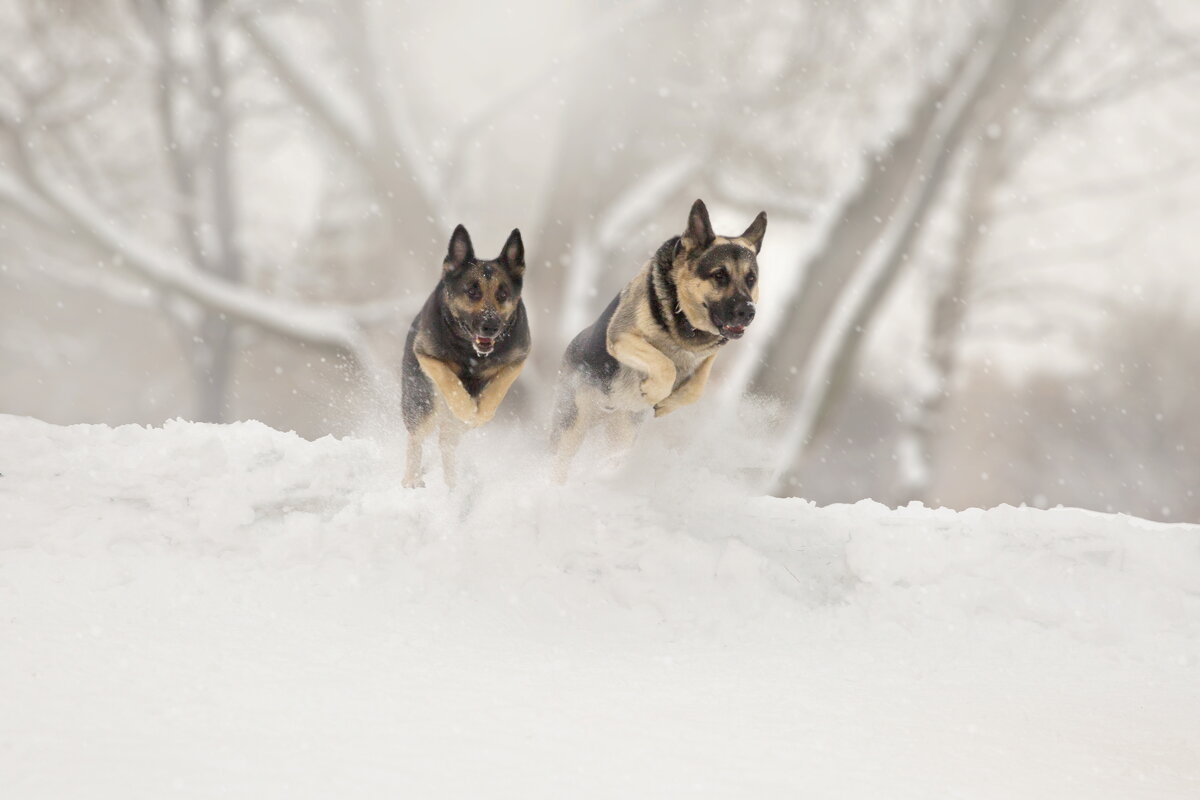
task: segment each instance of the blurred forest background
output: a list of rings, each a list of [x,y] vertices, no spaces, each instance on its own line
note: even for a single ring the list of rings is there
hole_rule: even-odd
[[[705,198],[719,233],[739,233],[760,209],[769,211],[759,317],[745,339],[724,350],[702,408],[686,410],[718,425],[769,398],[779,414],[763,488],[825,502],[873,497],[887,503],[1075,505],[1169,520],[1200,520],[1200,4],[1192,0],[932,0],[685,2],[638,0],[385,2],[381,0],[0,0],[0,410],[55,422],[156,423],[177,416],[210,422],[252,418],[311,437],[345,433],[395,399],[397,357],[408,322],[433,285],[452,225],[465,222],[481,255],[494,256],[512,226],[523,230],[529,262],[526,295],[536,347],[508,410],[540,420],[561,350],[668,236],[681,232],[691,200]]]

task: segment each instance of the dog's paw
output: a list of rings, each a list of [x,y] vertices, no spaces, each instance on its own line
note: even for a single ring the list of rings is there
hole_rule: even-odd
[[[677,405],[670,402],[664,401],[654,406],[654,417],[661,417],[677,409]]]
[[[647,378],[641,382],[641,391],[644,398],[649,404],[657,406],[669,396],[672,387],[668,382]]]
[[[425,482],[420,478],[411,478],[407,477],[402,480],[402,487],[405,488],[412,489],[425,488]]]

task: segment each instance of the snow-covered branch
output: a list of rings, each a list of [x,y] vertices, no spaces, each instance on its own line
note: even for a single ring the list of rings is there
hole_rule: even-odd
[[[17,211],[34,222],[47,229],[55,229],[61,225],[62,219],[51,206],[46,203],[10,174],[0,172],[0,204]]]
[[[335,310],[273,298],[193,269],[178,257],[133,234],[78,191],[59,184],[19,142],[18,151],[24,173],[30,182],[28,187],[14,187],[11,177],[0,181],[0,188],[26,211],[51,221],[48,210],[59,216],[64,223],[95,246],[114,255],[122,265],[161,290],[177,293],[205,307],[236,320],[297,341],[344,350],[364,367],[373,381],[383,389],[393,382],[388,371],[377,362],[354,315],[342,310]]]
[[[356,103],[346,102],[345,98],[356,95],[336,91],[304,66],[303,61],[260,14],[246,13],[238,17],[241,29],[288,91],[349,154],[362,165],[364,172],[382,185],[381,203],[392,206],[394,219],[448,222],[453,215],[448,205],[442,176],[429,158],[407,109],[388,102],[380,87],[381,79],[371,47],[373,35],[364,10],[360,9],[359,25],[362,41],[347,45],[360,79]]]
[[[832,388],[839,370],[845,370],[863,334],[866,321],[880,301],[906,254],[917,231],[916,223],[931,203],[941,182],[939,176],[947,170],[953,149],[947,145],[959,135],[999,55],[1011,25],[1011,19],[998,27],[981,48],[973,54],[951,93],[942,105],[917,160],[924,169],[914,171],[907,183],[901,202],[870,250],[864,256],[862,265],[837,303],[830,319],[821,331],[808,366],[800,376],[799,400],[791,423],[784,433],[769,483],[770,492],[784,491],[783,478],[807,445],[833,396]]]
[[[275,74],[304,106],[312,112],[318,122],[331,134],[331,138],[358,156],[374,152],[377,142],[363,115],[345,102],[344,95],[312,76],[281,36],[265,23],[261,14],[249,12],[239,16],[239,25]]]

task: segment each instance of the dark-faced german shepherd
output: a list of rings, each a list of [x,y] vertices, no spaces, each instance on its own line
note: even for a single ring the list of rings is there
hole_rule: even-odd
[[[422,443],[436,425],[447,485],[453,486],[455,479],[454,451],[462,431],[489,422],[524,365],[531,342],[526,312],[520,297],[525,269],[523,244],[519,230],[514,229],[495,260],[476,260],[468,231],[461,224],[453,231],[439,282],[410,327],[403,356],[402,375],[402,414],[409,435],[404,487],[422,487]]]
[[[694,202],[684,234],[666,241],[638,275],[618,294],[595,323],[578,334],[566,350],[560,372],[552,434],[556,455],[555,478],[565,481],[570,462],[591,427],[604,422],[613,447],[629,446],[645,411],[652,407],[659,417],[700,398],[717,352],[728,340],[740,338],[754,317],[758,291],[757,255],[761,248],[767,222],[765,212],[760,213],[744,233],[735,238],[715,236],[703,201]]]

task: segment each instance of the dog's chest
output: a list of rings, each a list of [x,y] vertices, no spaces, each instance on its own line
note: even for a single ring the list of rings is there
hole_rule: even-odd
[[[675,386],[677,387],[694,374],[704,360],[717,351],[717,346],[694,349],[680,345],[674,338],[667,336],[653,337],[650,342],[655,348],[672,360],[676,370],[676,377]]]
[[[502,365],[498,361],[490,360],[492,356],[469,356],[459,366],[458,376],[464,387],[470,395],[477,396],[491,379]]]

